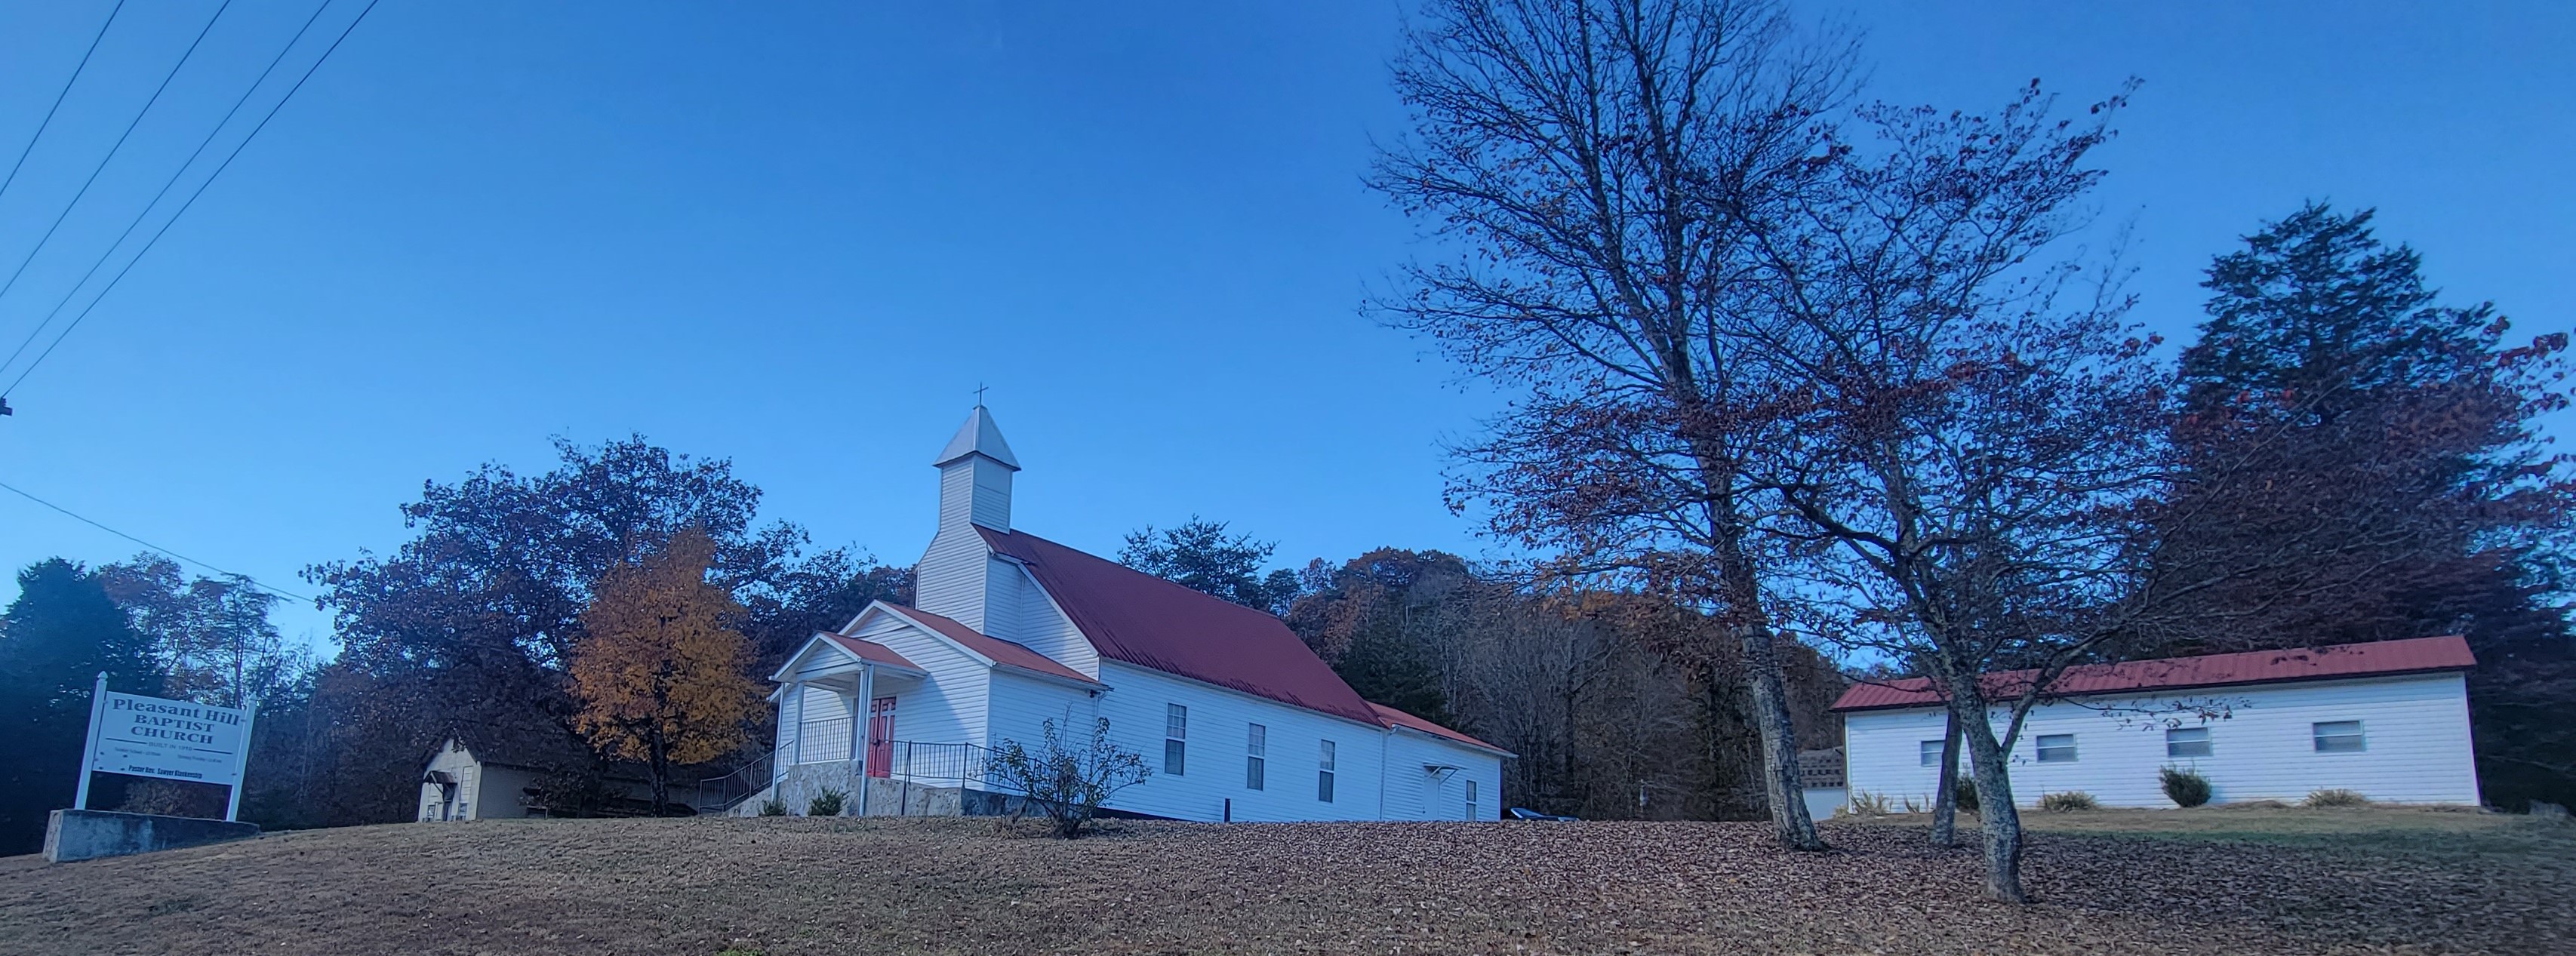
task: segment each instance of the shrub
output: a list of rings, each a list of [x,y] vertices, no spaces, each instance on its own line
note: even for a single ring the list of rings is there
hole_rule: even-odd
[[[1888,795],[1871,793],[1863,791],[1853,791],[1843,809],[1853,816],[1884,816],[1891,812],[1892,802]]]
[[[2098,809],[2098,802],[2091,794],[2081,791],[2043,794],[2038,806],[2043,811],[2062,812],[2088,811]]]
[[[2178,806],[2186,808],[2197,807],[2208,803],[2212,795],[2212,788],[2207,778],[2195,770],[2185,770],[2165,766],[2159,770],[2160,785],[2165,795]]]
[[[2371,801],[2360,792],[2348,789],[2334,788],[2313,791],[2304,799],[2304,805],[2313,808],[2331,808],[2368,806]]]
[[[788,808],[781,798],[773,797],[761,804],[758,810],[758,815],[766,817],[788,815]]]
[[[993,752],[988,769],[994,782],[1025,797],[1007,819],[1016,819],[1021,811],[1034,810],[1049,818],[1053,835],[1064,838],[1078,837],[1103,804],[1119,791],[1149,779],[1152,773],[1139,754],[1117,745],[1108,736],[1109,721],[1101,718],[1092,722],[1087,742],[1078,743],[1065,738],[1075,722],[1069,708],[1061,721],[1052,718],[1042,722],[1042,737],[1034,749],[1008,738]]]
[[[1962,777],[1954,782],[1954,805],[1957,811],[1973,814],[1979,812],[1980,808],[1977,788],[1974,779]]]
[[[826,787],[808,801],[807,816],[827,817],[841,815],[848,793],[843,790]]]

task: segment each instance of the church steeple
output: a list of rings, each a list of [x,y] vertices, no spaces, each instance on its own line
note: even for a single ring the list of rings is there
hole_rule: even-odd
[[[942,532],[970,523],[1002,531],[1010,530],[1012,474],[1021,469],[988,409],[979,402],[933,463],[941,471],[939,521]]]

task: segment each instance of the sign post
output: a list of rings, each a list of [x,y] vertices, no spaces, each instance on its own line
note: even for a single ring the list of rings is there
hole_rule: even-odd
[[[97,752],[102,710],[105,704],[108,674],[103,670],[96,675],[93,697],[93,704],[83,751],[83,760],[79,773],[74,810],[86,810],[92,774],[92,756]]]
[[[241,745],[237,752],[225,819],[236,822],[243,790],[242,780],[246,777],[246,768],[250,741],[258,709],[262,701],[258,698],[252,698],[245,702],[245,712],[241,728]]]

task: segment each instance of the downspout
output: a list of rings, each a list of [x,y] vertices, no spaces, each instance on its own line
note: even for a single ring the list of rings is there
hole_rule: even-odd
[[[1389,750],[1388,740],[1392,734],[1392,729],[1381,729],[1381,749],[1380,772],[1378,776],[1378,821],[1387,820],[1385,813],[1387,780],[1393,771],[1387,761]]]

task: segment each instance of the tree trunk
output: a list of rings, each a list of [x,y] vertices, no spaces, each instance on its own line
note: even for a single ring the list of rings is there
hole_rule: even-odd
[[[668,801],[668,769],[667,748],[660,734],[654,733],[650,742],[647,767],[653,803],[652,813],[656,816],[665,815]]]
[[[1958,754],[1962,736],[1958,714],[1952,709],[1946,713],[1944,742],[1935,801],[1932,809],[1933,819],[1929,842],[1936,847],[1952,847],[1956,845],[1955,828]]]
[[[1968,747],[1972,772],[1979,791],[1980,816],[1987,868],[1987,896],[2004,902],[2029,903],[2019,872],[2023,845],[2021,827],[2008,773],[2006,755],[1987,718],[1984,700],[1976,694],[1972,676],[1964,687],[1954,680],[1950,712]]]
[[[1763,778],[1772,821],[1782,846],[1794,850],[1821,851],[1829,848],[1817,832],[1805,805],[1799,773],[1796,738],[1774,634],[1760,607],[1760,591],[1740,541],[1728,537],[1718,547],[1720,586],[1726,596],[1730,621],[1740,643],[1748,689],[1752,700],[1752,719],[1760,735],[1763,752]]]

